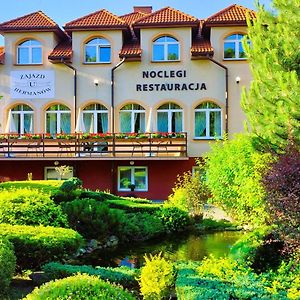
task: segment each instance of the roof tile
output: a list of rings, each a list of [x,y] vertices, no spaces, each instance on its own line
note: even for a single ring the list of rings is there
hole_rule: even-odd
[[[254,11],[239,5],[234,4],[222,10],[208,18],[205,23],[206,26],[230,25],[247,25],[246,22],[247,15],[249,15],[251,19],[252,19],[256,18],[256,14]]]
[[[32,13],[0,24],[0,32],[22,31],[57,31],[57,30],[61,31],[58,25],[51,19],[41,11],[37,11],[37,12]]]
[[[0,64],[4,64],[5,52],[5,48],[2,46],[0,46]]]
[[[124,20],[104,9],[95,12],[77,19],[70,22],[66,23],[64,27],[66,31],[86,30],[113,29],[126,29],[128,26]]]
[[[201,56],[212,55],[214,54],[214,50],[212,46],[211,45],[210,41],[201,36],[197,36],[193,41],[191,49],[191,52],[192,56]]]
[[[70,39],[63,41],[57,45],[48,57],[49,60],[56,61],[62,61],[60,60],[71,61],[72,59],[72,43]]]
[[[125,21],[128,25],[131,25],[138,20],[148,15],[148,14],[141,12],[134,12],[121,16],[120,17],[121,19]]]
[[[132,41],[128,41],[123,44],[123,47],[119,54],[119,57],[122,58],[126,57],[127,58],[135,58],[140,59],[141,57],[142,52],[140,44],[141,43],[137,40],[130,40]]]
[[[150,14],[136,21],[133,25],[133,26],[137,28],[144,27],[154,27],[175,26],[179,25],[180,26],[197,26],[199,22],[197,18],[194,17],[177,10],[170,7],[166,7],[162,9],[161,9]]]

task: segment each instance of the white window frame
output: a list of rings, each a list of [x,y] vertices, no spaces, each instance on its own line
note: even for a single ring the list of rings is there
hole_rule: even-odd
[[[42,64],[43,59],[42,43],[37,40],[33,39],[29,39],[24,41],[17,46],[17,64],[20,65],[30,65],[28,64],[38,65]],[[29,54],[28,61],[30,62],[26,63],[19,62],[20,57],[19,56],[19,49],[27,49],[29,50],[28,56]],[[41,50],[41,54],[40,61],[38,62],[33,62],[33,49],[35,48],[40,48]],[[31,45],[32,40],[33,41],[35,41],[39,43],[39,45]],[[30,45],[28,45],[22,46],[23,43],[27,43],[25,42],[30,42]]]
[[[172,133],[172,114],[177,112],[181,112],[182,116],[182,131],[179,132],[184,132],[184,117],[183,110],[182,108],[178,109],[174,109],[170,108],[171,104],[175,104],[179,106],[179,105],[173,102],[170,102],[168,103],[169,107],[168,109],[157,109],[157,129],[158,127],[158,113],[161,112],[167,112],[168,114],[168,133]],[[164,105],[163,103],[161,106]]]
[[[82,117],[84,121],[84,114],[93,114],[93,122],[94,120],[93,128],[93,132],[91,132],[87,131],[87,132],[92,133],[99,133],[98,128],[98,115],[101,114],[107,114],[107,118],[108,122],[107,126],[109,125],[108,114],[108,109],[98,110],[96,108],[97,103],[94,103],[87,106],[94,105],[95,109],[91,110],[87,110],[83,109],[82,112]]]
[[[51,168],[49,165],[48,167],[44,167],[44,180],[60,180],[59,178],[53,179],[49,179],[47,178],[48,170],[54,170],[55,172],[55,167],[51,166]],[[70,170],[71,168],[70,177],[69,175],[61,178],[63,179],[61,180],[65,180],[70,178],[74,176],[74,170],[73,166],[69,166]],[[58,174],[57,171],[56,173]]]
[[[109,64],[111,63],[112,55],[111,45],[109,41],[106,39],[101,37],[97,37],[95,38],[94,38],[85,43],[84,52],[84,62],[87,64]],[[94,62],[90,62],[86,60],[86,48],[88,47],[95,47],[96,49],[96,61]],[[100,53],[100,49],[102,48],[109,48],[110,50],[110,60],[108,61],[101,61]],[[108,43],[105,44],[103,43],[100,43],[97,41],[98,39],[102,40]],[[88,44],[93,41],[95,40],[95,42],[91,44]]]
[[[220,139],[222,138],[223,126],[223,118],[222,111],[221,107],[217,108],[211,108],[195,109],[194,112],[194,128],[196,127],[196,123],[195,125],[196,119],[196,112],[205,112],[206,116],[206,136],[198,137],[198,136],[194,136],[194,138],[195,139],[212,139],[210,140]],[[211,136],[210,129],[210,113],[212,112],[220,112],[220,123],[221,127],[220,129],[221,135],[219,136]],[[195,131],[194,129],[194,134],[195,135]],[[206,103],[205,101],[204,103]],[[203,104],[202,102],[201,104]]]
[[[30,106],[26,104],[20,104],[16,106],[22,106],[22,110],[15,110],[14,112],[14,106],[11,110],[11,112],[12,116],[16,115],[20,115],[20,132],[17,133],[21,134],[25,134],[25,130],[24,121],[25,114],[29,114],[32,115],[33,127],[31,132],[28,133],[33,133],[34,131],[34,112]],[[31,111],[27,110],[23,110],[23,107],[26,106],[30,107]],[[13,122],[13,120],[10,121]]]
[[[173,62],[180,61],[180,44],[178,40],[172,36],[168,35],[164,35],[157,38],[152,42],[152,61],[157,62]],[[174,60],[172,60],[168,59],[168,45],[177,45],[178,47],[178,59]],[[162,45],[164,49],[164,59],[162,60],[158,60],[154,59],[154,46],[156,45]],[[161,38],[171,38],[175,40],[177,41],[169,41],[157,42],[158,38],[159,40]]]
[[[118,169],[118,191],[131,191],[131,189],[129,187],[128,189],[122,188],[120,186],[121,179],[120,176],[120,170],[123,169],[130,169],[131,171],[131,184],[135,184],[135,180],[134,176],[135,172],[135,169],[142,168],[144,168],[146,172],[145,185],[145,189],[139,189],[135,188],[134,191],[143,192],[147,192],[148,190],[148,167],[144,166],[119,166]]]
[[[53,106],[53,105],[49,106],[47,110],[46,109],[45,118],[45,128],[47,133],[47,114],[57,114],[56,127],[56,134],[58,134],[62,133],[61,130],[61,115],[64,114],[68,113],[71,117],[71,112],[70,108],[65,105],[62,106],[66,106],[69,110],[61,110],[59,109],[61,104],[54,104],[54,105],[58,105],[58,110],[50,110],[49,112],[50,107]]]
[[[146,110],[144,108],[139,110],[137,109],[133,109],[133,105],[135,105],[131,103],[132,109],[126,109],[126,110],[121,108],[120,111],[120,115],[122,112],[131,113],[131,129],[130,133],[135,133],[135,115],[138,114],[142,114],[142,112],[145,116],[145,121],[144,128],[146,128]],[[120,119],[120,131],[121,129],[121,117]],[[140,106],[142,107],[141,104]],[[140,132],[143,133],[145,132]],[[138,131],[137,133],[139,133]]]
[[[247,60],[247,57],[241,58],[239,57],[240,51],[240,43],[243,47],[242,42],[242,40],[245,36],[247,34],[241,33],[234,33],[236,34],[227,35],[229,36],[225,37],[223,45],[223,59],[226,60]],[[235,57],[231,58],[225,58],[225,44],[228,43],[234,43],[234,47],[235,47],[234,51]],[[238,37],[239,35],[243,35],[243,36],[240,40]],[[234,38],[228,39],[227,38],[231,37],[234,36]]]

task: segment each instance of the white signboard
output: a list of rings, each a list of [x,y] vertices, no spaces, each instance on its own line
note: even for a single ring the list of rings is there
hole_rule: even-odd
[[[55,80],[54,71],[25,70],[23,71],[11,71],[11,98],[26,99],[51,98],[54,98],[54,94]]]

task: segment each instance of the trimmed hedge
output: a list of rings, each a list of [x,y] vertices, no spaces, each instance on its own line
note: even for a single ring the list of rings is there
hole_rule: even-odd
[[[83,243],[83,240],[80,234],[70,229],[65,229],[61,228],[38,226],[37,227],[16,225],[0,224],[0,236],[6,237],[14,246],[15,252],[17,259],[17,265],[18,269],[35,269],[47,262],[61,259],[76,252]]]
[[[16,189],[4,190],[0,191],[0,223],[7,223],[13,225],[39,225],[59,227],[68,227],[67,216],[62,211],[61,207],[57,205],[50,199],[49,194],[46,194],[37,189],[22,188]]]
[[[15,271],[16,262],[16,258],[14,253],[13,246],[7,239],[3,238],[0,237],[0,295],[5,293],[10,283]]]
[[[140,273],[139,269],[135,269],[123,266],[115,268],[108,267],[106,268],[102,267],[98,267],[94,268],[90,266],[83,265],[83,266],[63,264],[54,262],[50,262],[42,267],[42,269],[45,273],[45,276],[47,280],[61,279],[67,277],[74,275],[78,273],[97,276],[102,279],[110,281],[110,282],[119,284],[127,288],[137,287],[138,285],[136,278],[138,277]]]
[[[125,199],[123,200],[108,200],[104,203],[107,203],[111,208],[115,208],[124,210],[127,212],[141,212],[150,213],[150,214],[154,213],[162,207],[162,205],[160,204],[146,203],[135,202],[135,201]]]
[[[21,189],[26,188],[33,189],[37,189],[45,193],[50,193],[56,190],[58,190],[64,181],[62,180],[33,180],[29,181],[11,181],[0,183],[0,189]]]
[[[110,300],[134,300],[135,298],[132,294],[115,285],[112,285],[98,278],[98,277],[79,274],[78,275],[59,280],[49,282],[36,289],[23,300],[68,300],[70,299],[75,300],[97,300],[101,299]]]

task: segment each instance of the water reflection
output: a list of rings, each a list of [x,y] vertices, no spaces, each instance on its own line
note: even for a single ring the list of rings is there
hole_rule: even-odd
[[[206,256],[212,254],[217,257],[223,256],[229,252],[231,246],[241,237],[242,233],[240,232],[219,232],[214,234],[199,235],[191,234],[178,236],[162,240],[156,240],[135,244],[126,245],[118,248],[114,251],[96,251],[89,255],[81,259],[80,263],[96,266],[127,266],[133,268],[141,267],[144,263],[144,254],[156,254],[160,252],[164,252],[164,257],[172,261],[186,261],[190,260],[195,261],[201,261]]]

